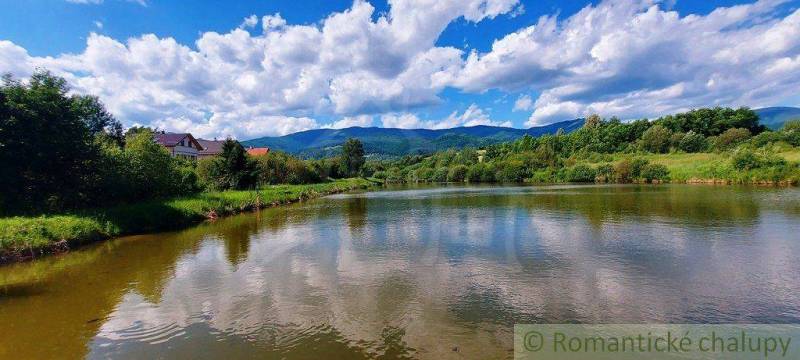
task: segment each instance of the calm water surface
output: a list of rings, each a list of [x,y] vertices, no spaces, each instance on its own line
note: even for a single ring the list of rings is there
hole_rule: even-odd
[[[647,186],[456,187],[403,189],[340,195],[220,220],[178,232],[121,238],[58,257],[0,268],[0,358],[229,358],[510,358],[514,322],[572,323],[799,323],[800,311],[800,190],[792,189],[691,186]]]

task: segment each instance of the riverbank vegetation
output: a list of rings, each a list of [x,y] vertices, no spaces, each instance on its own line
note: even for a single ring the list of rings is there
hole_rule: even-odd
[[[21,216],[0,218],[0,263],[38,256],[44,253],[62,251],[78,245],[122,235],[143,233],[181,228],[204,220],[317,197],[329,194],[368,188],[375,183],[364,178],[337,180],[316,184],[292,185],[274,185],[255,190],[235,190],[203,192],[179,198],[147,201],[100,209],[88,209],[62,214],[34,216]]]
[[[800,149],[800,120],[789,121],[780,131],[771,131],[760,125],[756,114],[748,109],[713,108],[694,110],[653,120],[643,119],[631,122],[623,122],[615,118],[605,120],[596,115],[588,117],[582,129],[569,133],[561,132],[536,138],[526,136],[516,141],[475,149],[448,150],[427,156],[408,156],[393,161],[371,162],[366,165],[367,172],[390,182],[524,182],[542,183],[565,182],[609,182],[618,183],[641,182],[708,182],[750,184],[797,184],[800,179]]]
[[[125,130],[96,97],[71,94],[66,80],[40,70],[25,82],[6,76],[0,86],[0,189],[0,251],[0,258],[13,259],[114,236],[175,228],[204,219],[369,186],[372,182],[362,179],[345,179],[360,175],[364,160],[363,145],[357,140],[350,140],[340,156],[315,160],[302,160],[278,151],[251,157],[239,142],[229,139],[224,142],[221,155],[195,161],[174,157],[162,146],[156,143],[153,128],[135,127]]]
[[[359,175],[363,162],[363,146],[355,139],[341,156],[316,160],[302,160],[280,152],[273,152],[259,156],[250,156],[238,142],[229,140],[224,143],[222,155],[205,159],[198,162],[172,157],[165,148],[155,142],[152,128],[136,127],[123,131],[122,125],[108,112],[96,97],[71,94],[66,81],[45,71],[40,71],[24,82],[5,76],[0,87],[0,188],[7,190],[0,193],[0,216],[33,215],[121,205],[198,194],[209,191],[257,189],[274,184],[312,184]]]

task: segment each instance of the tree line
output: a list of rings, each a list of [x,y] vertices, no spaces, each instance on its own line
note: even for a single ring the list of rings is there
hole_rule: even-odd
[[[467,148],[459,150],[453,149],[426,156],[406,156],[397,160],[367,163],[368,174],[394,182],[596,182],[609,182],[660,181],[669,179],[669,171],[664,165],[651,163],[640,155],[653,154],[713,152],[736,152],[732,164],[741,171],[750,158],[750,166],[786,168],[788,164],[775,156],[769,147],[778,144],[793,147],[800,146],[800,120],[790,121],[781,131],[770,131],[759,123],[758,114],[747,108],[736,109],[718,107],[693,110],[652,120],[644,119],[624,123],[618,118],[603,119],[596,115],[588,116],[582,128],[570,133],[559,132],[555,134],[538,137],[525,136],[516,141],[488,146],[482,149]],[[624,158],[620,162],[612,159],[621,154]]]
[[[45,71],[37,71],[25,83],[6,74],[0,86],[0,189],[0,215],[29,214],[68,211],[91,207],[102,207],[157,198],[181,196],[209,190],[246,189],[281,183],[297,184],[321,182],[331,178],[360,176],[364,161],[363,145],[353,138],[343,145],[343,153],[336,157],[314,160],[302,160],[281,152],[271,152],[264,156],[250,156],[239,142],[229,139],[224,142],[222,155],[195,162],[172,157],[165,148],[155,142],[153,129],[135,126],[125,131],[120,122],[111,115],[97,97],[72,94],[66,80]]]

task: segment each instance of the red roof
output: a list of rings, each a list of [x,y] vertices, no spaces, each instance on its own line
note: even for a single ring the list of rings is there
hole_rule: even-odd
[[[270,149],[265,147],[263,148],[249,148],[247,149],[247,153],[252,156],[254,156],[265,155],[269,153]]]

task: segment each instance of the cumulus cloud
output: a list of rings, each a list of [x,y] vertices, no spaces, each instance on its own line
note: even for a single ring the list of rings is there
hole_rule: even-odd
[[[258,23],[258,18],[257,16],[253,14],[243,19],[242,23],[240,24],[239,28],[251,28],[255,27]]]
[[[596,113],[626,118],[657,115],[702,106],[774,105],[795,94],[800,85],[800,10],[787,11],[783,0],[765,0],[715,10],[706,15],[682,15],[653,0],[608,0],[588,6],[568,17],[542,16],[536,23],[495,40],[490,50],[485,53],[435,45],[444,29],[457,18],[476,23],[505,14],[498,22],[525,11],[518,0],[391,0],[388,13],[378,15],[368,1],[356,0],[351,7],[310,25],[291,25],[279,14],[246,17],[239,27],[226,33],[208,32],[200,34],[193,47],[150,34],[122,40],[91,33],[82,52],[48,57],[33,56],[13,42],[0,40],[0,71],[26,78],[39,66],[65,77],[77,92],[97,94],[124,124],[154,125],[170,130],[188,130],[201,136],[247,138],[264,135],[277,135],[316,127],[369,126],[377,116],[383,126],[438,128],[451,126],[506,125],[510,123],[490,119],[485,110],[473,105],[442,119],[420,119],[414,111],[446,102],[439,94],[447,87],[477,94],[494,88],[504,92],[539,94],[536,98],[524,94],[515,101],[513,110],[531,112],[527,127]],[[315,118],[341,119],[324,125]],[[103,0],[68,0],[83,3],[99,3]],[[262,32],[254,34],[260,19]]]
[[[261,17],[263,33],[254,36],[244,29],[257,26],[258,17],[246,17],[241,26],[226,33],[208,32],[201,34],[194,49],[170,39],[148,34],[122,41],[98,34],[88,35],[86,48],[81,54],[66,54],[53,58],[32,57],[22,48],[7,41],[0,43],[0,72],[9,71],[19,76],[29,76],[35,67],[43,65],[68,79],[76,91],[97,94],[125,124],[152,124],[172,130],[189,130],[202,136],[225,136],[250,137],[262,135],[277,135],[318,126],[315,116],[343,116],[336,126],[354,122],[361,115],[410,110],[442,102],[438,95],[462,65],[461,50],[435,47],[436,40],[449,23],[458,18],[475,22],[509,12],[517,5],[517,0],[392,0],[390,12],[376,17],[375,10],[368,2],[358,0],[346,11],[331,14],[320,23],[312,25],[289,25],[278,13]]]
[[[369,127],[373,126],[374,119],[372,115],[358,115],[360,116],[345,117],[339,120],[329,124],[326,124],[324,127],[335,129],[339,129],[351,127]]]
[[[515,102],[513,109],[513,111],[529,111],[533,109],[533,102],[532,98],[528,95],[521,95]]]
[[[452,84],[467,91],[479,92],[494,88],[510,91],[525,89],[538,90],[541,94],[533,105],[534,111],[526,125],[530,126],[582,116],[594,112],[625,117],[650,116],[702,106],[724,105],[735,106],[745,105],[754,106],[771,105],[787,96],[787,90],[800,86],[800,74],[791,66],[800,52],[800,9],[782,18],[775,16],[783,0],[763,0],[750,4],[717,9],[707,15],[689,15],[681,17],[677,12],[662,9],[657,2],[611,0],[585,8],[562,21],[553,16],[544,16],[534,25],[515,32],[495,41],[489,53],[470,53],[463,69]]]
[[[392,113],[381,115],[381,120],[383,127],[392,128],[417,129],[443,129],[462,126],[466,127],[482,125],[493,126],[500,126],[511,127],[510,121],[493,121],[486,112],[475,104],[472,104],[460,114],[456,112],[451,113],[447,118],[436,120],[421,120],[417,115],[409,113]]]

